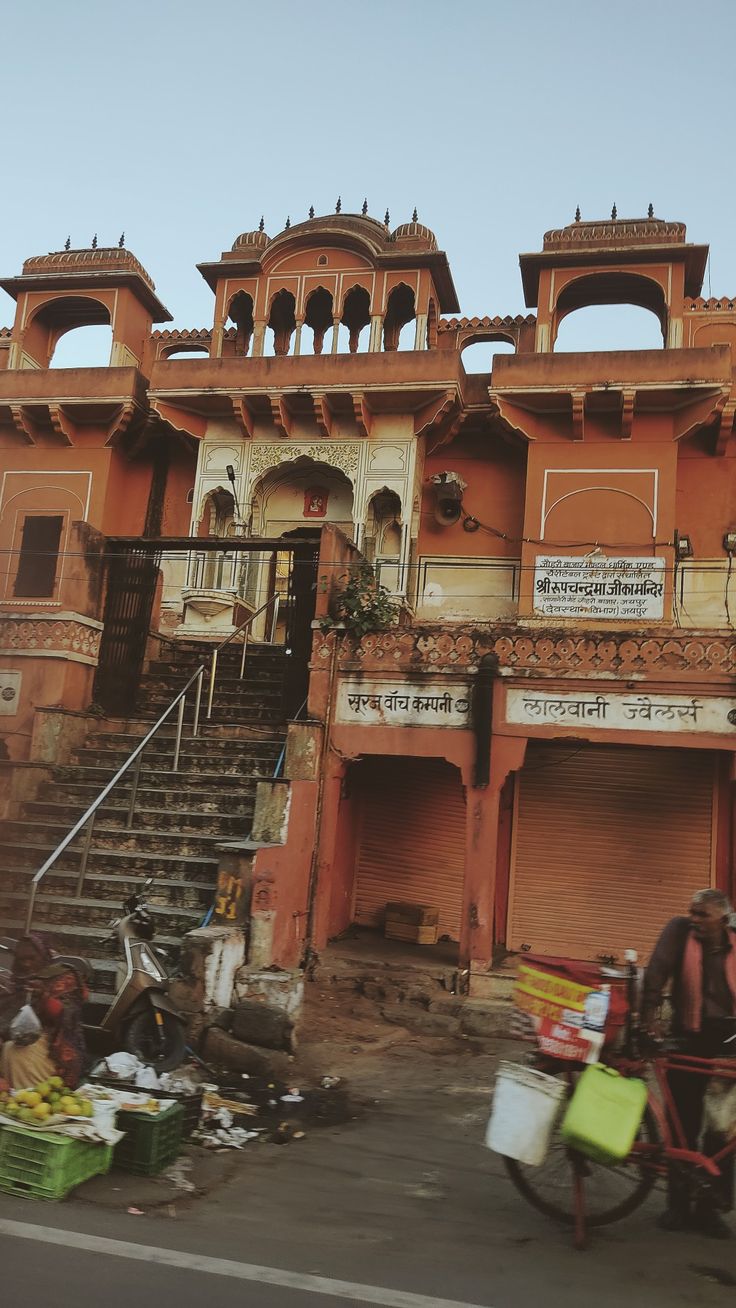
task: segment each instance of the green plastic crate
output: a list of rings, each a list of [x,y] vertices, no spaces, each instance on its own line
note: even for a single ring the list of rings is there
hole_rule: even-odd
[[[78,1185],[94,1176],[107,1173],[112,1165],[113,1146],[93,1143],[50,1132],[43,1132],[14,1125],[3,1125],[0,1129],[0,1190],[19,1196],[59,1201]]]
[[[181,1147],[184,1119],[184,1110],[181,1104],[175,1104],[154,1116],[127,1110],[119,1111],[116,1118],[117,1128],[126,1133],[114,1150],[113,1163],[116,1168],[137,1174],[154,1175],[159,1173],[178,1156]]]

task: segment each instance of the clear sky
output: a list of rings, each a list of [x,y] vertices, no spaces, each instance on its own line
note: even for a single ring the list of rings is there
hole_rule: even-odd
[[[710,242],[712,293],[736,295],[736,250],[733,239],[736,186],[733,152],[736,0],[558,0],[279,0],[278,4],[239,0],[107,0],[28,0],[2,9],[2,167],[4,196],[0,272],[13,275],[27,256],[60,249],[69,233],[73,246],[115,244],[124,229],[128,246],[145,264],[179,327],[210,326],[213,300],[194,263],[218,257],[240,231],[255,227],[263,213],[269,234],[316,211],[359,211],[365,195],[375,218],[390,210],[392,226],[410,218],[414,205],[449,255],[463,314],[523,312],[517,255],[540,247],[544,230],[571,221],[578,203],[586,220],[607,217],[615,201],[619,216],[643,217],[651,200],[658,216],[687,222],[689,240]],[[0,324],[12,323],[13,303],[0,292]],[[632,343],[637,344],[638,314],[632,310]]]

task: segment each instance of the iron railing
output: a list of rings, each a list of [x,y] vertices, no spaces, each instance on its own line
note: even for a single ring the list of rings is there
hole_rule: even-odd
[[[132,768],[131,791],[126,813],[125,830],[132,829],[144,751],[176,709],[177,715],[172,772],[178,771],[182,743],[187,694],[195,687],[194,711],[191,736],[197,738],[199,730],[204,675],[207,669],[203,662],[196,670],[160,716],[152,728],[133,750],[118,770],[32,878],[26,917],[26,933],[31,929],[38,887],[47,873],[79,834],[86,828],[77,877],[74,898],[78,899],[82,896],[97,812],[123,776]],[[279,606],[279,597],[276,592],[211,652],[206,718],[211,718],[219,653],[237,637],[243,635],[243,646],[239,677],[244,675],[249,630],[253,622],[273,604],[274,608],[270,630],[270,643],[274,642]]]

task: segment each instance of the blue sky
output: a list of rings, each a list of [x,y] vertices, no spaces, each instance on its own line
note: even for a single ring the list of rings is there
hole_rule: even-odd
[[[218,257],[240,231],[256,226],[262,213],[269,233],[307,217],[309,206],[331,213],[339,193],[345,211],[359,211],[365,195],[376,218],[390,210],[392,225],[409,218],[415,205],[449,256],[464,314],[523,312],[517,253],[540,248],[543,230],[570,221],[578,203],[585,219],[606,217],[615,201],[619,216],[643,216],[651,200],[658,216],[686,221],[690,240],[710,242],[712,293],[736,294],[736,250],[734,246],[733,89],[736,7],[732,0],[619,0],[615,6],[595,0],[456,0],[281,1],[271,5],[245,0],[131,0],[119,5],[88,0],[26,0],[3,11],[3,131],[4,217],[0,247],[1,273],[15,274],[26,256],[61,248],[68,233],[74,246],[116,243],[122,230],[181,328],[210,325],[213,300],[194,263]],[[13,304],[0,292],[0,324],[12,322]],[[632,343],[638,343],[639,315],[631,312]]]

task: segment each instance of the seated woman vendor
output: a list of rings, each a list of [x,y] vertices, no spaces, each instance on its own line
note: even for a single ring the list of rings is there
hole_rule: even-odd
[[[50,947],[41,935],[35,933],[24,937],[16,945],[12,975],[16,993],[16,1012],[25,1003],[27,995],[41,1026],[41,1034],[33,1042],[24,1045],[7,1038],[0,1047],[0,1076],[14,1089],[28,1088],[54,1075],[61,1076],[66,1086],[75,1088],[81,1076],[85,1060],[85,1048],[82,1024],[82,1005],[86,996],[86,987],[75,969],[62,962],[56,961]],[[3,1022],[4,1033],[8,1034],[8,1022]]]

